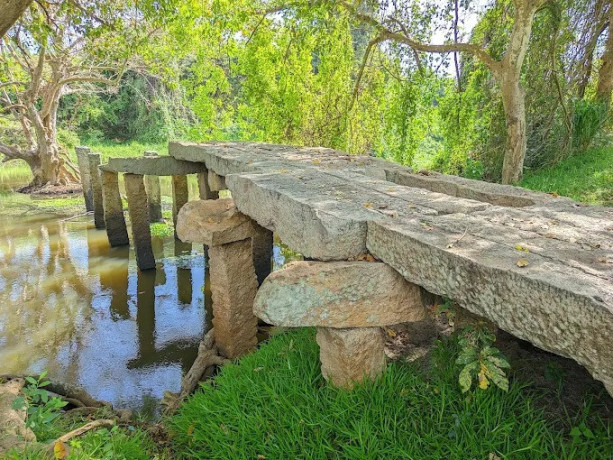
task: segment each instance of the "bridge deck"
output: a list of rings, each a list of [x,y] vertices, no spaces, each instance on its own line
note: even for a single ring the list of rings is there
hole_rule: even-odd
[[[293,147],[250,143],[170,143],[170,153],[175,159],[205,164],[207,168],[224,177],[239,210],[278,234],[291,248],[309,257],[322,260],[347,260],[368,251],[397,270],[408,280],[438,294],[452,298],[465,308],[491,320],[503,329],[542,348],[573,359],[582,364],[613,393],[613,209],[580,205],[568,199],[512,187],[435,174],[412,174],[410,169],[375,158],[351,156],[330,149]]]

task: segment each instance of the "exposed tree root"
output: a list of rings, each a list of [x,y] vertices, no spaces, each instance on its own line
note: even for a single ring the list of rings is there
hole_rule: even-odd
[[[167,414],[173,414],[178,408],[183,399],[192,393],[197,387],[200,381],[211,378],[214,374],[216,367],[221,366],[229,362],[229,360],[220,356],[214,341],[214,329],[211,329],[205,336],[199,346],[198,355],[191,368],[183,378],[180,393],[165,392],[162,403],[165,407],[164,412]]]

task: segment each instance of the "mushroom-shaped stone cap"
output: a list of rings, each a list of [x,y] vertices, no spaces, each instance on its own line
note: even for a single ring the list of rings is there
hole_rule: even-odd
[[[282,269],[269,275],[265,280],[259,290],[254,303],[254,314],[270,324],[288,327],[299,327],[312,326],[338,328],[367,327],[377,327],[423,320],[425,316],[419,287],[406,281],[401,275],[384,263],[355,261],[339,262],[292,262]]]
[[[253,234],[253,227],[249,217],[239,212],[231,198],[211,200],[201,200],[188,202],[182,207],[178,215],[177,234],[182,241],[187,242],[204,244],[208,246],[218,246],[250,238]]]

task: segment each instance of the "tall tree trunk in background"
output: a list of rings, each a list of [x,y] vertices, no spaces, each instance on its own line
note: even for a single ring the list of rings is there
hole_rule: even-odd
[[[613,5],[610,6],[608,17],[608,36],[602,58],[602,64],[600,69],[596,95],[597,100],[604,102],[610,108],[613,85]]]
[[[16,22],[26,9],[32,2],[32,0],[0,0],[0,38],[2,38],[12,25]]]
[[[501,62],[501,71],[497,78],[500,82],[507,130],[507,139],[502,171],[502,184],[509,184],[517,182],[522,179],[525,156],[527,148],[527,130],[525,102],[525,95],[521,83],[521,71],[528,48],[531,35],[534,16],[536,12],[544,2],[535,2],[531,0],[514,0],[515,8],[515,16],[509,45]]]
[[[525,154],[527,148],[525,95],[523,90],[520,85],[519,78],[512,75],[507,80],[504,75],[501,87],[507,133],[506,148],[503,162],[502,179],[502,184],[511,184],[519,181],[522,176]]]

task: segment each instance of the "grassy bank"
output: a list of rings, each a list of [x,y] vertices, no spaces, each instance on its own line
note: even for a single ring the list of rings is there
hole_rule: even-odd
[[[418,364],[392,364],[380,382],[364,384],[351,392],[339,391],[325,384],[319,369],[318,350],[312,331],[303,329],[274,337],[255,353],[244,358],[237,364],[224,367],[213,384],[207,384],[189,400],[169,423],[176,454],[180,458],[223,459],[337,458],[356,459],[397,458],[467,458],[560,459],[564,458],[609,459],[613,457],[613,424],[591,417],[589,409],[552,420],[538,405],[540,395],[528,390],[529,383],[513,379],[508,394],[498,389],[477,390],[462,394],[457,383],[458,368],[454,364],[458,351],[455,339],[438,343],[430,358]]]
[[[552,167],[531,172],[527,172],[520,185],[530,189],[567,196],[576,200],[590,204],[609,206],[613,206],[613,147],[603,147],[590,150],[580,155],[573,156]]]

